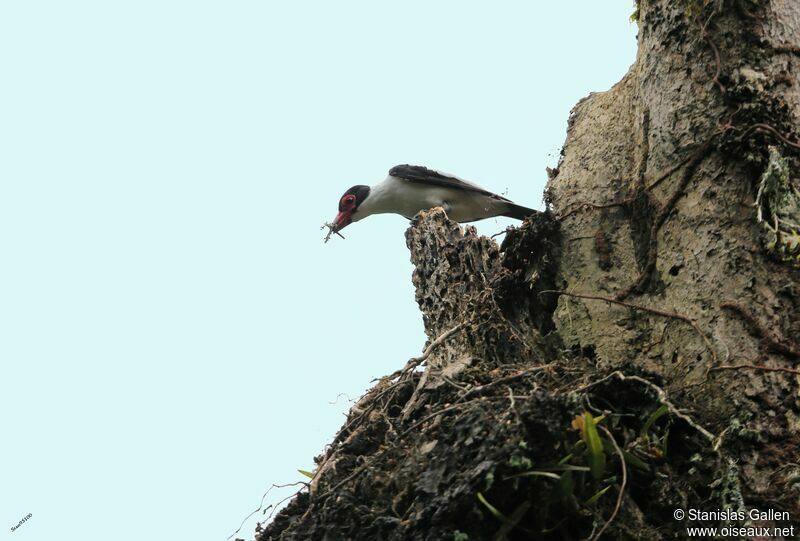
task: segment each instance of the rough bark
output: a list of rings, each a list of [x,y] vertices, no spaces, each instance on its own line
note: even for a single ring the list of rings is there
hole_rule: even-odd
[[[426,354],[384,379],[358,402],[320,462],[314,482],[257,535],[259,539],[574,539],[600,536],[611,539],[666,539],[686,537],[687,522],[673,519],[675,508],[744,512],[740,526],[789,526],[800,521],[800,403],[798,395],[800,296],[795,225],[800,222],[798,193],[800,101],[800,5],[794,0],[691,2],[650,0],[639,4],[639,53],[628,74],[612,90],[587,96],[573,110],[559,168],[551,172],[547,195],[549,211],[510,230],[501,246],[447,220],[441,208],[423,214],[407,233],[417,295],[430,345]],[[791,519],[751,517],[754,508],[789,512]]]

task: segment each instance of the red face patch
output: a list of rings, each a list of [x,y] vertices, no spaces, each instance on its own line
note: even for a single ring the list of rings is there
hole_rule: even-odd
[[[356,203],[356,198],[354,194],[350,194],[343,196],[341,200],[340,199],[339,210],[340,212],[344,212],[350,210],[354,208]]]

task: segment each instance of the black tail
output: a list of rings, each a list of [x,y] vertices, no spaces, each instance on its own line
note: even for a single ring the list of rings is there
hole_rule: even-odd
[[[508,210],[500,215],[520,220],[523,220],[527,217],[538,212],[537,210],[536,210],[509,202],[507,205]]]

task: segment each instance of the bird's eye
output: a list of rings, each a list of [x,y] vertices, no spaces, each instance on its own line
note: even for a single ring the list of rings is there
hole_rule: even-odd
[[[340,199],[339,208],[340,212],[350,211],[354,211],[357,203],[355,195],[351,194],[346,194]]]

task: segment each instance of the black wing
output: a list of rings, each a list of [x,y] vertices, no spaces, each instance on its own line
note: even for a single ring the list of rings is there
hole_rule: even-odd
[[[396,166],[389,171],[389,175],[395,177],[400,178],[409,182],[413,182],[472,191],[502,201],[510,202],[511,200],[488,191],[476,185],[455,177],[449,176],[434,170],[425,167],[405,164]]]

